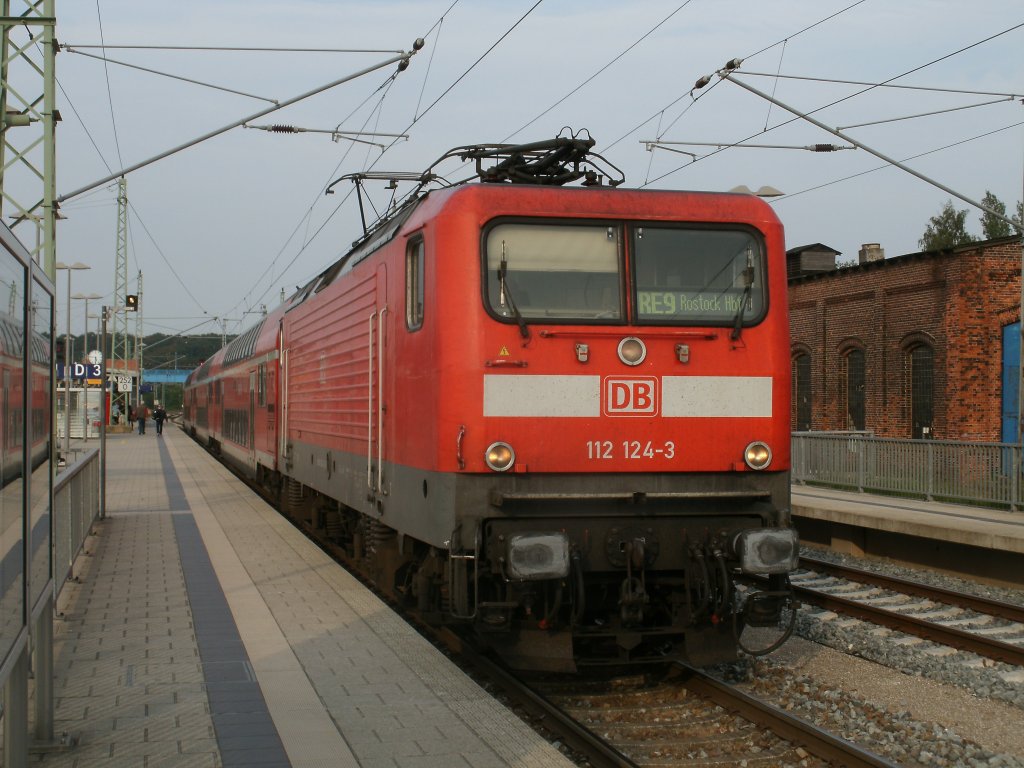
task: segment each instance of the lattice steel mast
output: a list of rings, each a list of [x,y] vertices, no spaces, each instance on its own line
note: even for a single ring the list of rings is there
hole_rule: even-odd
[[[55,0],[25,0],[17,6],[22,9],[21,15],[11,15],[11,0],[1,0],[0,5],[0,26],[2,30],[0,67],[0,210],[10,214],[12,230],[27,222],[35,231],[19,238],[50,277],[55,280],[55,224],[57,216],[56,202],[54,129],[59,117],[55,107]],[[12,37],[14,31],[27,32],[27,38],[16,43]]]

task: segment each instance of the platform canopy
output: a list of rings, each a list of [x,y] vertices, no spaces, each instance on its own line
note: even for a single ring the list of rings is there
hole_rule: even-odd
[[[184,383],[189,374],[193,371],[189,369],[143,369],[142,380],[147,383]]]

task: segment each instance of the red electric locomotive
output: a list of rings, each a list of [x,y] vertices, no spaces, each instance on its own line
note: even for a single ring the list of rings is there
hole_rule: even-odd
[[[783,230],[771,208],[752,195],[626,190],[607,183],[590,139],[562,138],[532,145],[461,148],[445,156],[476,160],[480,181],[415,193],[367,232],[351,251],[191,375],[186,387],[185,426],[275,493],[286,510],[344,547],[383,588],[414,604],[429,619],[469,623],[514,666],[568,671],[582,664],[613,664],[682,659],[701,664],[735,658],[745,625],[777,625],[789,604],[787,574],[795,566],[799,544],[789,516],[789,346]],[[742,574],[767,574],[770,587],[739,597],[733,583]],[[421,188],[437,177],[420,175]]]

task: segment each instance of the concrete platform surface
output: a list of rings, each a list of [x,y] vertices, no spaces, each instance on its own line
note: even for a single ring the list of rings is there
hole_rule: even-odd
[[[364,768],[549,767],[573,764],[477,685],[184,434],[170,427],[159,437],[151,423],[145,435],[116,433],[107,439],[107,517],[98,523],[74,572],[81,581],[64,588],[55,629],[55,730],[75,735],[79,745],[67,751],[32,755],[32,761],[51,766],[143,766],[153,768],[236,766],[360,766]]]
[[[988,508],[882,496],[808,486],[794,485],[792,489],[792,508],[794,517],[822,521],[1004,552],[1024,554],[1024,512],[1012,512]]]

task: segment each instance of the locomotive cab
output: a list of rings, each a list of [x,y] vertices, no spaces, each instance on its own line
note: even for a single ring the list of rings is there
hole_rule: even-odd
[[[451,564],[455,615],[473,619],[478,630],[513,666],[574,670],[578,664],[617,664],[678,658],[701,664],[735,658],[744,625],[772,626],[789,601],[785,575],[795,566],[799,539],[789,523],[788,327],[780,226],[764,204],[750,197],[692,194],[574,191],[582,200],[567,201],[568,191],[478,188],[458,193],[446,206],[472,211],[460,220],[478,223],[463,239],[480,238],[480,296],[461,308],[480,317],[462,348],[476,342],[482,365],[462,365],[461,376],[481,382],[480,419],[469,416],[473,395],[452,399],[462,431],[457,500],[464,501]],[[770,576],[769,588],[740,596],[734,582],[747,575]]]

